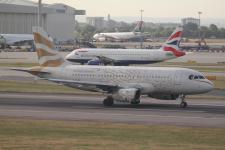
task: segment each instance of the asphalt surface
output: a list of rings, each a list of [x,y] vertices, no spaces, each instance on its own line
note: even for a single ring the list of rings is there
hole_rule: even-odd
[[[216,127],[225,128],[225,100],[213,100],[207,99],[203,100],[193,99],[187,99],[189,104],[187,109],[179,108],[177,101],[160,101],[143,97],[140,105],[134,105],[117,103],[111,107],[103,107],[102,102],[103,96],[88,96],[76,95],[38,94],[16,93],[0,93],[0,116],[5,117],[17,117],[39,119],[66,120],[92,121],[115,122],[124,123],[143,124],[166,125],[192,126],[195,127]]]

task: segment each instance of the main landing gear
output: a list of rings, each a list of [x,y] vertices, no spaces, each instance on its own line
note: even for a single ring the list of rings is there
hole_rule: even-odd
[[[182,95],[179,95],[178,100],[181,102],[180,105],[181,108],[186,108],[188,105],[186,101],[185,102],[185,97],[182,93]]]
[[[112,96],[106,96],[108,97],[103,100],[103,105],[106,106],[112,106],[114,104],[114,100]]]

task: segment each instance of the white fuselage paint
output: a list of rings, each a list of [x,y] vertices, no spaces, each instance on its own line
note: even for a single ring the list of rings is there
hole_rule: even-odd
[[[193,94],[198,94],[207,92],[213,90],[213,83],[206,79],[192,80],[188,79],[190,75],[203,75],[199,72],[190,69],[182,68],[155,67],[126,67],[104,66],[85,66],[77,65],[79,66],[71,65],[67,65],[67,66],[55,68],[51,67],[44,68],[43,72],[44,71],[50,72],[50,75],[45,76],[45,78],[59,79],[75,81],[83,81],[92,83],[96,83],[111,85],[116,85],[120,87],[127,88],[139,88],[142,94],[150,94],[154,93],[167,94],[186,94],[184,95]]]
[[[5,37],[6,43],[6,44],[11,45],[17,42],[27,41],[31,41],[35,39],[34,38],[32,34],[0,34],[1,37],[2,35],[4,39]]]
[[[116,41],[123,41],[138,37],[143,36],[140,32],[117,32],[113,33],[99,33],[94,35],[93,38],[98,41],[103,41],[107,40]],[[102,39],[104,38],[104,40],[100,40]]]
[[[177,57],[170,51],[166,51],[159,49],[151,49],[153,50],[145,49],[79,49],[81,50],[77,49],[79,50],[75,50],[66,56],[66,59],[75,62],[92,60],[98,57],[105,57],[119,62],[120,61],[131,61],[135,62],[135,61],[139,62],[143,61],[144,62],[150,62],[148,63],[154,62],[158,62],[167,60],[172,59]]]

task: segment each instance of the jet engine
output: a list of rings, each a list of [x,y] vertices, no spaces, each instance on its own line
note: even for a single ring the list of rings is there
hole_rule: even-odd
[[[140,103],[140,101],[141,91],[138,89],[134,88],[130,88],[128,89],[122,89],[118,90],[118,92],[114,94],[113,93],[113,98],[117,101],[122,102],[126,102],[134,104],[136,104]]]
[[[99,65],[103,62],[99,61],[101,60],[97,58],[95,59],[89,60],[87,63],[87,65]]]
[[[152,98],[163,100],[176,100],[179,96],[180,95],[168,94],[149,94],[148,96]]]

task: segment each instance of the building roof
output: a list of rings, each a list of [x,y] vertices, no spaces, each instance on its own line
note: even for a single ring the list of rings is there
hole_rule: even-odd
[[[3,4],[11,4],[16,5],[31,6],[37,6],[37,3],[31,1],[25,0],[0,0],[0,3]]]
[[[37,13],[37,9],[38,3],[33,2],[28,0],[0,0],[0,12],[11,13]],[[85,10],[78,10],[72,7],[68,6],[64,4],[42,4],[42,12],[43,14],[50,13],[57,13],[57,10],[61,9],[59,10],[66,9],[65,12],[69,12],[75,15],[85,15]],[[68,11],[66,11],[66,10],[70,10]]]

